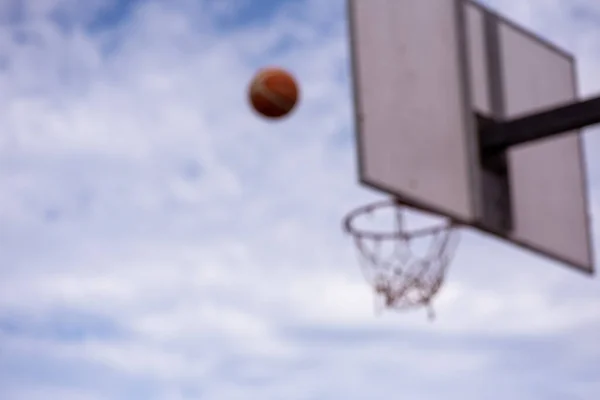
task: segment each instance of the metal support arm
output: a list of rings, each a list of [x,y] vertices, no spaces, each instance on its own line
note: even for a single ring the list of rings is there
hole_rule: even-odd
[[[506,121],[496,121],[480,126],[480,144],[483,154],[489,155],[502,152],[513,146],[564,133],[591,125],[600,123],[600,96],[588,100],[571,103],[548,110]]]

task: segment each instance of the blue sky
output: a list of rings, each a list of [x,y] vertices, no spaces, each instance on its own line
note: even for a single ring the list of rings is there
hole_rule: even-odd
[[[426,400],[524,399],[583,400],[599,397],[600,283],[471,231],[465,233],[445,288],[436,303],[437,319],[432,325],[422,313],[374,315],[371,291],[363,280],[350,241],[340,232],[340,218],[351,208],[379,197],[356,184],[346,32],[342,0],[130,1],[19,0],[0,2],[0,343],[0,400],[65,399],[259,399],[288,400],[415,398]],[[495,0],[486,3],[577,54],[581,90],[585,95],[600,91],[600,8],[594,0]],[[245,87],[256,68],[270,63],[291,69],[302,84],[302,104],[291,119],[273,125],[257,118],[247,109]],[[593,224],[600,228],[600,163],[591,156],[600,149],[600,134],[586,133]]]

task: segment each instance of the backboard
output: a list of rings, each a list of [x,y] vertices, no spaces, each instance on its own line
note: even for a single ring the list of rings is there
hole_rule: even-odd
[[[594,268],[588,212],[586,178],[582,140],[579,130],[507,149],[504,160],[507,168],[504,200],[496,193],[498,186],[482,162],[478,136],[478,115],[499,120],[509,119],[559,105],[577,99],[575,64],[572,56],[482,6],[467,0],[424,1],[420,0],[348,0],[359,172],[360,183],[392,195],[406,205],[445,216],[459,223],[471,226],[590,274]],[[509,227],[499,228],[496,202],[509,202],[511,222]]]

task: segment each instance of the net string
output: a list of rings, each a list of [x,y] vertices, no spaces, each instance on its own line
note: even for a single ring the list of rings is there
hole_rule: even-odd
[[[404,230],[404,218],[400,205],[395,205],[395,232],[391,235],[373,235],[363,236],[354,231],[354,240],[359,253],[360,266],[363,274],[373,287],[376,295],[376,311],[379,315],[383,308],[404,309],[419,306],[427,306],[429,318],[433,318],[435,314],[431,302],[432,298],[436,295],[444,281],[447,267],[453,256],[458,240],[458,232],[453,225],[449,224],[430,230],[428,234],[431,240],[425,255],[421,257],[414,254],[411,247],[412,242],[415,238]],[[392,252],[386,256],[382,250],[384,243],[393,243]]]

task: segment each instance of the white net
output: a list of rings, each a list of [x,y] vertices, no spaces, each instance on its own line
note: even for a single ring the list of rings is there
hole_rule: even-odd
[[[347,216],[345,225],[346,231],[352,234],[359,254],[361,267],[365,277],[373,287],[376,297],[377,311],[381,312],[383,308],[402,310],[417,307],[427,307],[431,317],[434,317],[431,302],[443,284],[447,267],[454,255],[459,236],[456,226],[448,221],[439,222],[433,226],[410,229],[407,223],[407,208],[392,201],[373,204],[359,209]],[[364,225],[364,216],[379,217],[383,214],[388,216],[387,220],[392,220],[392,226],[383,227],[375,217],[370,222],[377,227],[369,231]],[[356,226],[359,222],[363,222],[359,228]]]

